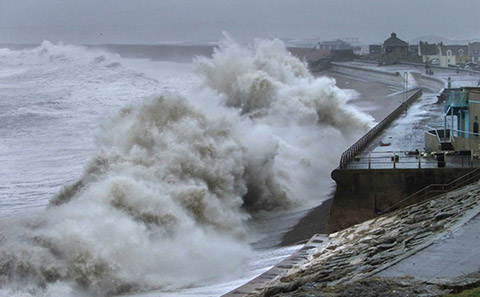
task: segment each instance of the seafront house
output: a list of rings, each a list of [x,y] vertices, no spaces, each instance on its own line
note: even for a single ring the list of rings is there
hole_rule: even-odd
[[[372,55],[380,56],[382,51],[382,45],[380,44],[371,44],[373,45],[369,45],[369,54]]]
[[[382,48],[382,54],[380,58],[380,64],[386,65],[390,65],[398,63],[404,60],[408,56],[409,48],[408,43],[398,38],[396,33],[392,32],[390,37],[384,41]]]
[[[469,43],[468,46],[468,55],[470,59],[471,62],[475,62],[480,64],[480,42],[475,42],[473,43]]]
[[[419,43],[418,50],[418,56],[422,56],[422,63],[427,64],[432,64],[432,61],[440,61],[439,49],[437,44],[429,44],[428,42],[424,42],[420,41]]]
[[[468,45],[443,45],[441,42],[438,47],[439,51],[439,66],[444,67],[454,67],[457,65],[464,65],[469,62],[468,53]]]
[[[432,65],[443,67],[454,67],[459,66],[463,68],[467,63],[471,62],[480,63],[480,42],[469,43],[468,45],[444,45],[443,43],[435,44],[430,44],[427,42],[420,41],[418,48],[418,56],[422,56],[422,63]]]
[[[348,42],[338,39],[336,40],[320,42],[318,44],[319,49],[338,50],[352,49],[355,48],[348,43]]]
[[[430,128],[425,134],[425,147],[428,152],[446,151],[467,152],[478,156],[480,152],[480,132],[479,128],[480,120],[480,87],[464,87],[462,88],[454,88],[446,89],[439,95],[439,99],[444,101],[444,114],[443,127],[437,128]]]

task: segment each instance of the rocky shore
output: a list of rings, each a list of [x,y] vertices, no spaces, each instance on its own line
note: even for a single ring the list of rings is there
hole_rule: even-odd
[[[424,280],[412,276],[394,277],[386,277],[378,276],[379,273],[419,252],[462,228],[466,224],[478,217],[480,210],[480,183],[476,183],[432,200],[405,208],[338,232],[330,234],[326,242],[308,250],[308,255],[299,259],[289,267],[283,266],[284,271],[266,283],[250,292],[248,296],[405,296],[435,296],[480,285],[480,276],[478,272],[447,278]]]

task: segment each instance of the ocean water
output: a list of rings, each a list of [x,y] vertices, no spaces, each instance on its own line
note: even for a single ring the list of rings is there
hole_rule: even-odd
[[[290,213],[321,203],[330,188],[330,171],[337,166],[340,153],[371,126],[371,118],[347,104],[351,93],[338,89],[333,79],[312,77],[304,63],[291,56],[280,40],[264,40],[245,48],[227,38],[215,51],[212,57],[197,57],[190,63],[162,62],[145,59],[125,59],[115,54],[100,50],[46,42],[37,48],[21,50],[0,49],[0,215],[0,296],[97,296],[126,294],[138,296],[219,296],[265,270],[298,247],[277,248],[278,238],[269,239],[261,245],[254,244],[286,229],[293,223],[280,220]],[[272,218],[281,219],[275,224],[264,224]]]

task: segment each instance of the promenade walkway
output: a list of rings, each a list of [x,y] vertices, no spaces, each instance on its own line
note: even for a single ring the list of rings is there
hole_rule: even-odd
[[[378,67],[372,64],[359,62],[350,62],[346,63],[337,63],[334,68],[337,74],[346,78],[350,77],[356,79],[363,74],[362,69],[369,69],[364,79],[377,80],[400,90],[383,98],[383,105],[387,100],[390,113],[393,107],[397,107],[411,95],[406,96],[402,86],[407,78],[408,85],[404,83],[403,87],[426,87],[421,97],[405,110],[403,114],[396,113],[394,122],[388,122],[385,128],[381,128],[379,133],[375,133],[375,137],[366,139],[368,145],[362,145],[359,150],[356,143],[346,152],[347,162],[343,155],[340,168],[349,169],[376,169],[399,168],[436,168],[439,164],[435,155],[423,154],[425,145],[424,134],[428,127],[437,126],[443,123],[443,109],[442,104],[437,104],[437,95],[441,88],[431,93],[431,87],[442,88],[442,79],[446,83],[450,76],[452,86],[476,86],[479,80],[479,76],[468,73],[457,73],[451,69],[435,69],[435,75],[421,75],[421,67],[408,65],[398,65]],[[464,154],[459,155],[450,154],[445,156],[445,167],[480,167],[480,161]],[[408,73],[418,73],[414,75],[405,75]]]

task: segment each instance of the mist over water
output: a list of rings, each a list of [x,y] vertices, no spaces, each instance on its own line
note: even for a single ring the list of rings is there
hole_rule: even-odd
[[[280,40],[263,40],[248,48],[242,48],[227,37],[211,58],[198,58],[195,62],[198,84],[183,92],[167,91],[149,96],[143,100],[126,106],[101,128],[96,140],[96,153],[86,166],[83,176],[77,181],[66,186],[51,200],[47,209],[27,218],[5,218],[0,221],[0,295],[35,296],[99,296],[159,289],[171,290],[241,276],[246,268],[245,260],[250,251],[249,240],[251,232],[246,223],[265,213],[317,204],[330,183],[330,171],[337,166],[341,152],[371,125],[371,118],[347,106],[348,96],[329,78],[313,78],[304,63],[291,56]],[[65,51],[60,58],[68,59],[79,54],[90,56],[90,52],[76,47],[72,52]],[[93,59],[104,66],[122,69],[121,63],[111,63],[103,58]],[[43,63],[50,64],[59,57],[47,51],[44,55],[51,55]],[[30,55],[29,51],[20,51],[18,55]],[[87,77],[78,79],[78,83],[89,81]],[[52,46],[43,44],[44,49]]]

